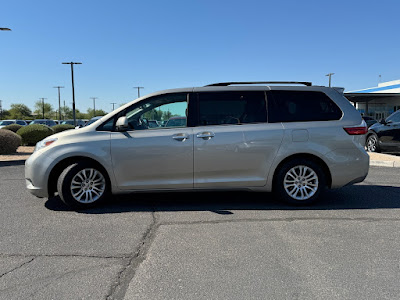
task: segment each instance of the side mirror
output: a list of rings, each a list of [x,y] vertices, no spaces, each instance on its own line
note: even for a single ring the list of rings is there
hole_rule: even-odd
[[[119,118],[118,119],[116,123],[116,130],[119,131],[127,131],[129,128],[128,121],[126,117],[124,116]]]
[[[379,122],[381,124],[386,125],[387,123],[383,117]]]

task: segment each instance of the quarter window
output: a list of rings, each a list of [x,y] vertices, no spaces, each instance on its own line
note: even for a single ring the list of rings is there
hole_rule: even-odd
[[[307,91],[295,91],[281,90],[283,91],[273,90],[268,93],[268,119],[270,123],[279,122],[296,122],[319,121],[339,120],[342,116],[342,113],[338,106],[325,94],[321,92]]]
[[[264,92],[209,92],[199,93],[199,126],[214,125],[240,124],[247,123],[267,122],[265,95]]]

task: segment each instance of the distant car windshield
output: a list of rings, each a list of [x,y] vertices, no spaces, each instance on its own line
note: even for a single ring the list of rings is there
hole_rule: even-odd
[[[165,127],[181,127],[186,126],[186,118],[182,117],[182,118],[169,119]]]
[[[30,123],[31,124],[45,124],[46,126],[47,122],[48,121],[42,120],[35,120]]]
[[[89,120],[85,125],[86,126],[87,126],[95,122],[101,118],[101,116],[97,117],[95,117]]]
[[[64,121],[60,124],[65,124],[74,125],[74,121],[72,120],[67,120],[65,121]]]
[[[0,121],[0,126],[4,126],[9,125],[14,123],[14,121],[7,121],[3,120],[5,121]]]

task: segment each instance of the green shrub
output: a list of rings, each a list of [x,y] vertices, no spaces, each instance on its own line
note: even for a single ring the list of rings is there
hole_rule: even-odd
[[[21,136],[22,140],[22,144],[27,145],[34,145],[38,142],[47,137],[55,133],[54,132],[50,127],[40,124],[33,124],[23,127],[17,131],[17,134]]]
[[[0,129],[0,154],[8,154],[15,153],[17,149],[21,144],[21,137],[15,133],[9,130]]]
[[[21,128],[24,126],[17,124],[11,124],[9,125],[8,125],[2,128],[3,129],[9,130],[14,132],[15,133]]]
[[[61,125],[56,125],[50,128],[52,128],[54,132],[55,133],[61,132],[63,131],[72,129],[76,128],[72,125],[66,124],[59,124]]]

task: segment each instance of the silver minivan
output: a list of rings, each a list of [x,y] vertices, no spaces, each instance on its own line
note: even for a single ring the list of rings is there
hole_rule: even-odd
[[[369,157],[364,149],[367,127],[361,116],[340,91],[333,88],[314,86],[306,82],[244,82],[210,84],[204,87],[165,90],[139,98],[106,115],[87,127],[55,134],[38,143],[34,152],[26,162],[25,169],[26,184],[29,191],[38,197],[50,197],[58,194],[65,203],[77,209],[93,206],[114,194],[141,191],[201,190],[224,190],[245,189],[257,191],[274,192],[276,196],[287,202],[297,204],[308,204],[315,201],[325,188],[336,188],[363,181],[369,170]],[[165,126],[148,126],[154,121]]]

